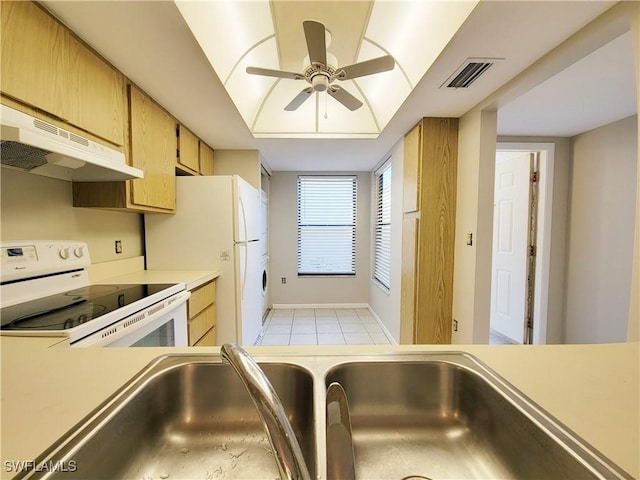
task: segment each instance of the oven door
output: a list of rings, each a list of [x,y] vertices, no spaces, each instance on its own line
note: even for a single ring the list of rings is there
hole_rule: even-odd
[[[190,292],[184,291],[170,297],[162,302],[153,305],[104,329],[75,342],[70,346],[77,347],[111,347],[176,346],[180,347],[188,345],[187,336],[187,310],[186,301],[190,296]]]

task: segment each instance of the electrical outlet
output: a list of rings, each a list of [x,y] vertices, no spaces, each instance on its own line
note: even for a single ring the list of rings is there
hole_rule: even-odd
[[[282,284],[286,284],[287,280],[286,277],[281,277],[281,282]]]
[[[458,331],[458,322],[455,318],[453,321],[453,331],[456,332]]]
[[[120,240],[115,240],[115,253],[117,254],[121,254],[122,252],[122,241]]]

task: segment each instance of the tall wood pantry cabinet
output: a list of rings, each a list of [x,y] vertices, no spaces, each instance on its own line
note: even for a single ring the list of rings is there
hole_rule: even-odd
[[[458,120],[451,118],[424,118],[404,137],[403,182],[402,264],[401,269],[401,323],[400,342],[404,344],[451,344],[454,244],[455,232]]]

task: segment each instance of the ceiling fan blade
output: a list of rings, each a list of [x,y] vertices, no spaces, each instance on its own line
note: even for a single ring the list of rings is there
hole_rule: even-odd
[[[304,102],[313,92],[313,88],[309,87],[301,91],[283,110],[290,111],[294,111],[301,106]]]
[[[291,79],[297,80],[306,78],[303,75],[298,73],[285,71],[268,69],[257,67],[247,67],[246,72],[250,74],[266,76],[282,78]]]
[[[303,25],[309,56],[311,64],[319,63],[325,65],[326,65],[326,50],[325,27],[323,24],[312,20],[305,20]]]
[[[356,110],[362,106],[362,102],[355,97],[343,88],[336,86],[331,86],[327,91],[329,95],[330,95],[345,106],[347,108],[352,111]]]
[[[390,54],[385,56],[339,68],[335,76],[340,80],[346,80],[382,72],[392,70],[395,65],[395,60]]]

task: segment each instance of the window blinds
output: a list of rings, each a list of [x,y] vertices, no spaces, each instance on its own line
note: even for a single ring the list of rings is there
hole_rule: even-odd
[[[298,275],[355,275],[356,194],[357,190],[357,176],[299,176],[297,186],[298,218]]]
[[[390,288],[391,250],[391,163],[388,163],[385,167],[376,174],[376,189],[377,193],[376,202],[375,235],[374,270],[374,278],[386,288]]]

